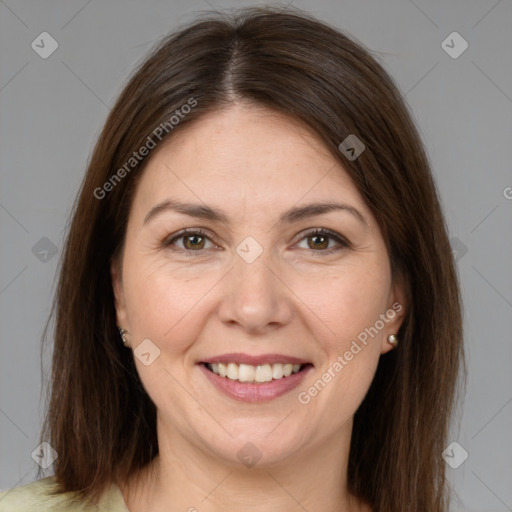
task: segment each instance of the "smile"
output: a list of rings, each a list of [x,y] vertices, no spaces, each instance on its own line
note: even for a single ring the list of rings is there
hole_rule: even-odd
[[[315,367],[311,363],[294,357],[275,354],[268,354],[264,356],[250,356],[246,354],[225,354],[198,363],[198,367],[206,378],[221,394],[238,401],[253,403],[267,402],[284,395],[297,388],[306,376]]]
[[[288,363],[284,364],[280,363],[266,364],[256,366],[248,364],[239,364],[232,362],[228,363],[207,363],[206,367],[215,374],[228,379],[240,382],[250,382],[260,383],[269,382],[289,377],[290,375],[298,373],[304,365]]]

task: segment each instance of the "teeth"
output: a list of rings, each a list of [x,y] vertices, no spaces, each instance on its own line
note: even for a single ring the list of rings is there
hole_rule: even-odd
[[[238,376],[238,380],[241,382],[250,382],[254,381],[255,375],[255,370],[254,366],[249,365],[245,364],[241,364],[239,365]]]
[[[285,364],[283,367],[283,372],[285,377],[287,377],[292,374],[293,369],[293,365],[291,364]]]
[[[232,380],[238,380],[238,373],[239,368],[237,364],[233,363],[229,363],[227,366],[227,377]]]
[[[222,377],[226,377],[227,375],[227,365],[223,363],[219,363],[218,366],[218,372],[216,372],[212,364],[212,370],[216,373],[217,373]]]
[[[272,366],[272,375],[273,379],[279,379],[283,377],[284,376],[283,365],[281,364],[275,364],[273,365]]]
[[[272,369],[271,365],[267,364],[263,364],[265,365],[257,366],[256,369],[256,373],[254,379],[255,382],[267,382],[272,381]]]
[[[227,363],[213,363],[206,366],[220,377],[226,377],[232,380],[237,380],[240,382],[255,382],[262,383],[287,377],[298,372],[302,365],[298,364],[283,364],[279,363],[273,364],[265,364],[256,366],[245,364]]]

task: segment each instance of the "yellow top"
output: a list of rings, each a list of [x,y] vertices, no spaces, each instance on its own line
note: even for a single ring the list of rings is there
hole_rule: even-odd
[[[55,477],[52,476],[5,491],[0,492],[0,512],[31,512],[35,511],[42,512],[129,512],[122,495],[121,491],[117,485],[113,484],[103,493],[97,504],[87,503],[78,500],[72,492],[55,495],[51,495],[56,487]]]

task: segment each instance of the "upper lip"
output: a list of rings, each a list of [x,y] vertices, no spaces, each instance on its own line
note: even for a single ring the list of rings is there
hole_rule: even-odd
[[[259,366],[265,364],[285,364],[289,363],[294,364],[311,364],[309,361],[292,356],[281,354],[273,354],[251,355],[243,353],[228,353],[201,360],[200,363],[221,363],[228,364],[226,363],[246,364],[255,366]]]

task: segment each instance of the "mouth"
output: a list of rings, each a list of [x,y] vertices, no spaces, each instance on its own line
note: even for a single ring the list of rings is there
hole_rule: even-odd
[[[209,382],[222,393],[236,400],[246,402],[266,402],[288,393],[301,383],[309,371],[314,368],[313,364],[303,360],[289,356],[271,355],[257,357],[240,354],[226,354],[226,355],[199,362],[198,365]]]

